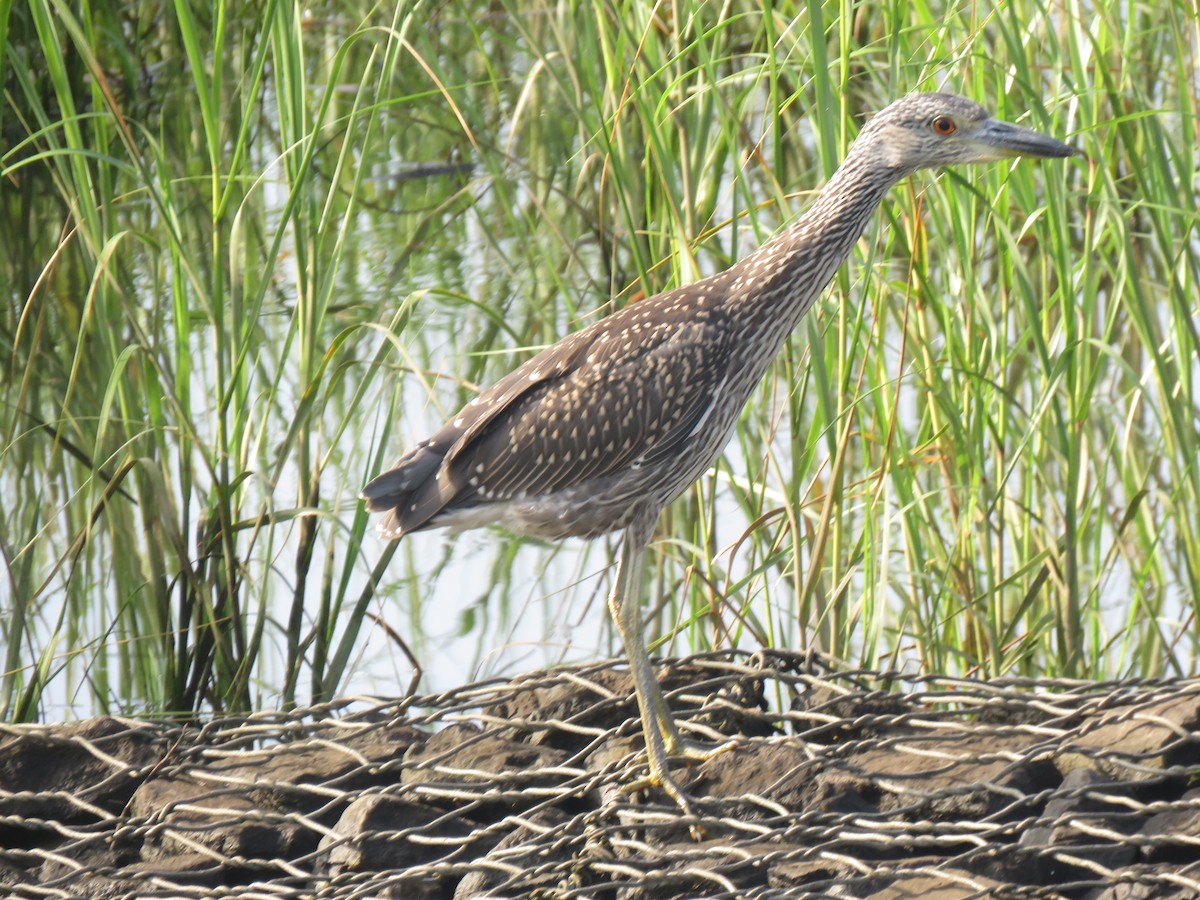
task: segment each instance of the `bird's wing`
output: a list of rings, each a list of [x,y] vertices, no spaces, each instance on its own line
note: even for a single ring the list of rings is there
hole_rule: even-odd
[[[636,342],[628,339],[637,305],[570,337],[528,361],[478,397],[436,435],[405,458],[423,453],[425,460],[412,460],[409,467],[422,477],[395,515],[402,532],[419,528],[449,504],[462,505],[546,494],[652,460],[687,438],[710,412],[714,389],[729,367],[728,331],[709,318],[692,315],[681,321],[657,320],[642,309]]]
[[[527,392],[446,461],[465,494],[473,493],[488,501],[543,495],[654,460],[688,437],[711,408],[714,387],[727,369],[725,343],[704,324],[690,323],[682,327],[665,325],[645,334],[636,347],[619,348],[611,354],[597,353],[591,362]]]
[[[362,491],[368,510],[374,512],[389,511],[393,513],[380,523],[385,536],[398,536],[419,527],[452,499],[456,490],[444,476],[445,463],[494,419],[503,415],[513,403],[545,381],[560,378],[575,364],[581,348],[586,349],[587,328],[570,336],[531,358],[468,402],[457,415],[432,436],[413,447],[397,460],[392,467],[369,482]]]

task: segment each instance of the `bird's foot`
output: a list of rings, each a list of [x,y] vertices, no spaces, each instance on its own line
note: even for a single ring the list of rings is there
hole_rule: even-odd
[[[705,762],[735,748],[737,742],[732,740],[713,745],[686,739],[676,735],[673,739],[667,738],[666,743],[666,752],[669,757],[681,757],[693,763]]]
[[[694,840],[701,841],[707,836],[692,800],[670,772],[667,763],[668,757],[684,759],[693,764],[706,761],[735,747],[737,742],[728,741],[718,745],[709,745],[684,739],[677,733],[665,737],[665,746],[660,745],[659,753],[649,752],[649,774],[625,785],[623,790],[630,793],[652,788],[662,790],[676,805],[684,816],[694,820],[688,827]]]
[[[656,788],[668,795],[685,817],[692,820],[688,826],[691,837],[697,841],[703,840],[708,836],[701,822],[701,817],[696,811],[691,799],[668,771],[656,773],[652,771],[646,775],[622,786],[622,792],[635,793],[642,790]]]

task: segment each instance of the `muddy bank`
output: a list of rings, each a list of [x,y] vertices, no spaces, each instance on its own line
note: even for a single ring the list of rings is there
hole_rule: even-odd
[[[674,706],[697,739],[735,738],[734,749],[679,773],[700,815],[690,822],[659,794],[621,791],[639,770],[637,726],[629,677],[616,663],[571,667],[402,700],[355,699],[290,714],[262,714],[189,726],[106,717],[63,725],[0,727],[0,895],[16,897],[541,897],[654,898],[680,896],[955,898],[977,897],[1200,898],[1200,680],[1127,684],[1005,680],[988,682],[837,671],[816,658],[772,652],[755,656],[718,654],[674,662],[660,670]]]

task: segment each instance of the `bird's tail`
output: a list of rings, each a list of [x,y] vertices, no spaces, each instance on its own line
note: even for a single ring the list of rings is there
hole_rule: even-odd
[[[366,507],[369,512],[385,513],[378,522],[378,530],[381,537],[390,540],[399,538],[421,525],[410,522],[406,526],[402,513],[411,505],[413,497],[426,481],[434,477],[442,459],[442,454],[437,452],[428,440],[415,447],[399,459],[393,467],[374,478],[363,488],[360,495],[366,502]]]

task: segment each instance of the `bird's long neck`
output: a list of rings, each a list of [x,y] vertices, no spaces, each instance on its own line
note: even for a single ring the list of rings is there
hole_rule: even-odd
[[[795,327],[847,257],[886,193],[900,178],[871,154],[855,153],[853,149],[808,210],[782,233],[739,262],[729,273],[732,278],[730,297],[739,314],[758,321],[770,320],[770,330],[780,342]]]

